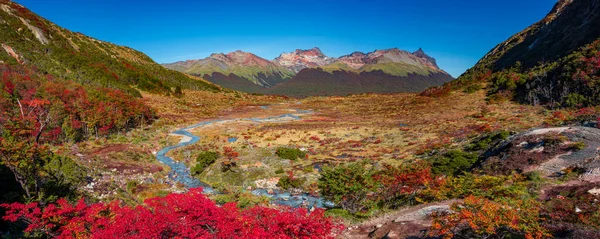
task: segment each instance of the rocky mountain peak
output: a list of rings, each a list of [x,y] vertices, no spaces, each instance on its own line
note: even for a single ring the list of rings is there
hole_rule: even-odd
[[[569,5],[574,1],[572,0],[560,0],[553,8],[550,12],[543,20],[543,22],[548,23],[552,21],[553,20],[564,11],[567,7]]]
[[[431,63],[434,67],[439,69],[439,68],[435,59],[432,57],[428,55],[424,52],[422,48],[419,48],[418,50],[413,53],[412,54],[417,57],[424,59]]]
[[[355,52],[349,55],[341,56],[337,61],[355,69],[359,69],[369,64],[388,63],[401,63],[418,66],[423,66],[435,70],[439,70],[435,59],[429,56],[421,49],[418,50],[412,53],[396,48],[387,49],[375,50],[369,53]]]
[[[420,48],[416,51],[412,53],[417,56],[422,56],[426,55],[422,48]]]
[[[346,56],[353,57],[362,57],[366,56],[366,54],[362,52],[357,51],[355,52],[354,52],[349,55]],[[343,55],[342,57],[344,57]]]
[[[295,50],[295,53],[300,55],[313,56],[322,56],[326,57],[318,47],[314,47],[314,48],[306,50],[298,49]]]
[[[257,65],[262,66],[266,66],[274,63],[267,60],[257,56],[254,54],[246,52],[239,50],[237,50],[226,54],[222,53],[214,53],[209,56],[208,59],[212,59],[217,60],[224,63],[228,65],[253,66]]]
[[[306,50],[298,49],[293,52],[289,53],[283,53],[273,61],[287,68],[296,73],[303,69],[311,67],[315,67],[324,66],[333,62],[334,58],[327,57],[318,47],[314,47],[314,48]]]

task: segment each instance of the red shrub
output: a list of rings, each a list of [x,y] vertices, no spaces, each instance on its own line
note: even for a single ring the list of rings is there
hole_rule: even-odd
[[[36,232],[59,238],[333,238],[332,232],[343,228],[324,215],[324,210],[318,209],[310,214],[304,209],[292,209],[286,208],[278,209],[255,207],[242,211],[233,203],[226,204],[222,207],[217,206],[202,194],[202,189],[193,189],[185,194],[171,194],[163,198],[155,198],[146,200],[145,205],[136,207],[122,206],[116,201],[107,204],[99,203],[88,205],[82,200],[75,204],[71,204],[63,199],[42,209],[37,203],[23,204],[17,203],[0,205],[8,210],[3,219],[9,221],[14,222],[22,220],[30,223],[25,232]]]

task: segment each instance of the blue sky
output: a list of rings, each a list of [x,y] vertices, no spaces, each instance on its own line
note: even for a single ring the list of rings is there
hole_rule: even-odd
[[[376,49],[397,48],[415,52],[420,46],[430,55],[436,58],[440,67],[454,76],[460,75],[497,44],[542,18],[550,11],[556,0],[509,0],[499,1],[477,0],[362,0],[329,1],[321,0],[256,0],[252,1],[230,0],[197,1],[187,0],[181,1],[131,0],[15,0],[38,14],[68,29],[86,34],[95,38],[134,48],[147,54],[160,64],[182,60],[204,58],[214,52],[247,51],[271,60],[281,53],[318,46],[327,55],[336,57],[356,51],[368,52]]]

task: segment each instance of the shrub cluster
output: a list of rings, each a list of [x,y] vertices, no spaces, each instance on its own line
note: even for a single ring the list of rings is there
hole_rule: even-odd
[[[54,204],[43,206],[36,203],[25,204],[17,203],[0,205],[8,211],[2,219],[14,222],[21,221],[26,222],[28,226],[26,230],[27,235],[36,238],[44,237],[55,238],[198,238],[331,238],[334,231],[341,229],[340,225],[324,215],[324,210],[318,209],[310,213],[305,209],[275,209],[256,206],[241,210],[233,203],[228,203],[220,207],[210,200],[203,194],[201,189],[192,189],[186,194],[170,194],[165,197],[152,198],[145,201],[145,205],[136,207],[122,206],[119,202],[87,204],[83,199],[74,205],[63,199],[59,200]]]
[[[196,160],[196,164],[191,170],[192,175],[198,175],[202,173],[206,168],[216,162],[216,160],[220,157],[219,153],[210,151],[204,151],[197,156]]]
[[[295,160],[299,159],[304,158],[306,157],[306,153],[298,149],[288,148],[283,147],[279,147],[276,151],[276,155],[284,159]]]

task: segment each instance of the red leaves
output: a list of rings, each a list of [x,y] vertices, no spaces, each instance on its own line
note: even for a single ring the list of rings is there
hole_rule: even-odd
[[[431,182],[433,181],[430,167],[423,163],[402,167],[393,167],[389,165],[384,165],[385,169],[380,171],[375,175],[373,177],[376,181],[382,184],[385,192],[383,198],[388,199],[400,196],[414,193],[423,188]]]
[[[3,76],[2,80],[3,86],[4,91],[5,91],[10,95],[12,95],[14,93],[15,85],[10,81],[9,77],[9,73],[7,72],[3,72]]]
[[[43,107],[47,105],[50,105],[50,101],[43,99],[33,98],[35,99],[25,100],[21,100],[22,104],[30,107],[33,108]]]
[[[141,101],[118,90],[110,89],[86,89],[79,85],[71,82],[59,80],[36,73],[34,69],[23,67],[12,69],[6,66],[0,65],[0,72],[2,72],[2,79],[0,86],[0,119],[8,119],[9,123],[17,125],[10,134],[15,135],[25,136],[24,131],[28,131],[30,136],[43,143],[52,143],[66,139],[73,135],[81,135],[78,140],[83,139],[87,136],[96,135],[106,135],[113,132],[126,130],[152,120],[154,112]],[[58,127],[62,127],[61,132],[70,132],[65,134],[56,135]]]
[[[240,154],[232,149],[234,148],[227,146],[226,146],[222,149],[224,150],[223,154],[229,159],[234,159],[238,157],[239,155]]]
[[[102,135],[107,135],[111,132],[109,131],[114,128],[114,123],[110,122],[112,123],[110,123],[99,128],[98,129],[99,134]]]
[[[27,232],[40,232],[58,238],[218,238],[332,238],[332,232],[337,229],[342,229],[340,225],[335,223],[329,218],[324,216],[324,211],[319,209],[309,214],[305,209],[276,209],[260,207],[254,207],[241,212],[234,204],[229,204],[219,207],[203,195],[201,189],[193,189],[185,194],[171,194],[163,198],[155,198],[147,200],[144,206],[131,207],[121,206],[116,201],[109,204],[99,203],[88,205],[81,200],[73,206],[64,200],[60,200],[42,209],[37,203],[25,204],[14,203],[0,205],[7,209],[7,215],[2,219],[14,222],[20,219],[25,219],[30,222]]]
[[[578,63],[575,71],[571,74],[571,79],[575,81],[580,81],[584,83],[588,86],[592,86],[593,82],[597,79],[600,72],[600,51],[595,53],[588,53],[592,55],[589,57],[582,57]]]

